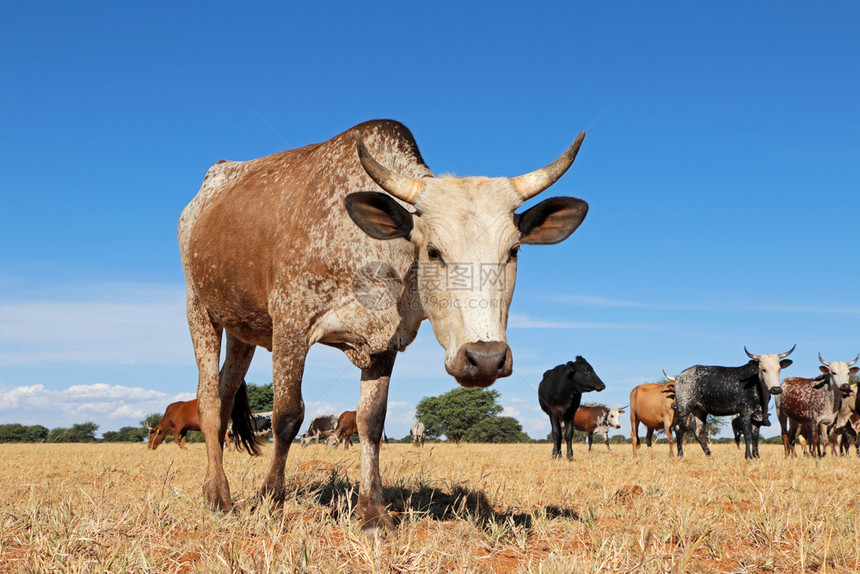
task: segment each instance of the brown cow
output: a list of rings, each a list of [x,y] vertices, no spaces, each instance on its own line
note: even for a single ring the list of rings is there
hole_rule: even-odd
[[[651,453],[652,440],[654,432],[658,430],[665,430],[670,450],[670,457],[674,456],[674,441],[672,436],[671,429],[677,422],[675,406],[674,381],[669,375],[669,384],[646,383],[640,384],[631,391],[630,399],[631,434],[634,456],[640,447],[638,432],[638,427],[640,422],[646,427],[646,445]]]
[[[187,317],[199,373],[198,394],[202,433],[217,438],[226,430],[229,407],[258,345],[272,351],[274,396],[274,453],[259,493],[280,503],[285,498],[285,459],[303,421],[302,378],[309,347],[318,343],[341,349],[362,372],[357,421],[361,442],[361,477],[357,513],[367,535],[391,526],[383,495],[379,466],[379,447],[387,406],[389,383],[396,356],[415,339],[421,322],[427,318],[445,352],[445,369],[464,387],[486,387],[512,373],[512,356],[505,332],[515,283],[518,254],[521,244],[552,244],[566,239],[587,216],[587,202],[571,197],[552,197],[519,214],[517,208],[555,183],[571,166],[586,134],[581,133],[567,151],[547,167],[515,177],[435,177],[424,162],[411,132],[399,122],[381,120],[364,123],[326,141],[244,162],[221,161],[210,168],[197,195],[181,213],[178,237],[187,290]],[[220,447],[208,442],[204,495],[212,509],[230,510],[233,505]],[[461,281],[468,270],[474,270],[475,281]],[[223,365],[219,364],[223,335],[226,339]]]
[[[775,398],[776,409],[780,424],[783,443],[786,456],[795,456],[794,439],[798,429],[808,424],[811,431],[810,454],[817,457],[824,456],[826,449],[821,443],[821,438],[826,439],[831,429],[836,425],[838,415],[842,409],[843,399],[851,394],[849,375],[857,372],[857,368],[851,368],[860,357],[849,363],[839,361],[825,362],[819,353],[819,359],[823,366],[819,367],[822,374],[815,378],[788,377],[782,381],[783,393]]]
[[[326,442],[327,445],[334,448],[339,444],[343,443],[345,449],[349,448],[353,435],[358,434],[356,411],[345,411],[340,416],[336,427],[334,431],[328,438]]]
[[[574,414],[572,425],[574,429],[587,433],[587,439],[590,452],[592,448],[593,438],[593,434],[603,434],[607,449],[611,451],[609,443],[608,434],[610,428],[620,428],[620,415],[626,412],[622,409],[616,408],[607,408],[604,406],[600,405],[598,406],[580,406]]]
[[[200,426],[197,407],[197,399],[175,402],[168,405],[163,416],[155,428],[145,425],[149,430],[148,449],[155,450],[168,435],[174,436],[174,440],[180,448],[184,448],[188,430],[200,431]]]

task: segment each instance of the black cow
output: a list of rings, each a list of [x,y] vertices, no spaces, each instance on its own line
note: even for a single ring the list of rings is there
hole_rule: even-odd
[[[590,364],[582,356],[577,356],[576,361],[557,366],[545,372],[538,390],[540,407],[549,415],[551,424],[554,444],[553,453],[553,458],[561,458],[561,425],[564,424],[564,433],[567,446],[567,456],[568,460],[573,460],[572,439],[574,430],[573,421],[574,416],[581,403],[582,393],[592,391],[601,391],[605,389],[605,385],[596,374]]]
[[[252,416],[254,423],[254,434],[257,436],[264,436],[272,433],[272,412],[267,412],[265,413],[257,413]]]
[[[738,414],[745,439],[745,458],[758,458],[758,433],[754,431],[754,426],[769,425],[766,412],[770,394],[778,394],[782,392],[780,384],[780,369],[790,366],[793,361],[785,359],[796,347],[792,347],[789,352],[778,354],[754,355],[745,350],[751,361],[740,367],[703,366],[699,365],[688,368],[675,378],[677,421],[676,431],[678,455],[683,456],[683,440],[686,435],[690,414],[695,415],[704,426],[708,415],[727,416]],[[697,434],[697,439],[706,455],[710,456],[710,450],[704,437]],[[759,408],[761,413],[757,421],[754,416]]]

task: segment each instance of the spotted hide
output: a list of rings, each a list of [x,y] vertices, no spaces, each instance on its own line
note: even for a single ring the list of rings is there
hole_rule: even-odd
[[[514,287],[520,244],[554,244],[567,238],[585,218],[588,204],[576,198],[552,197],[519,214],[515,210],[553,184],[572,165],[584,137],[583,132],[560,158],[543,168],[517,177],[435,177],[423,160],[411,132],[399,122],[380,120],[364,123],[323,142],[245,162],[221,161],[209,170],[198,193],[181,214],[178,235],[187,291],[187,316],[199,372],[198,395],[201,428],[205,436],[217,436],[226,430],[228,408],[258,345],[272,351],[274,401],[273,418],[274,448],[260,494],[280,503],[285,497],[285,468],[288,451],[303,422],[302,378],[308,349],[316,342],[338,348],[362,371],[356,421],[361,443],[361,469],[357,511],[363,531],[373,535],[390,526],[379,470],[379,447],[387,406],[389,382],[396,355],[414,340],[421,322],[427,318],[445,353],[444,368],[464,387],[485,387],[512,373],[513,358],[506,337],[507,318]],[[219,446],[207,440],[207,466],[203,493],[213,509],[231,510],[232,500]],[[223,366],[218,364],[224,332],[226,341]]]

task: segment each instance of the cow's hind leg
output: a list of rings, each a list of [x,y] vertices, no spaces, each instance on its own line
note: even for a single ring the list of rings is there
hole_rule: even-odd
[[[254,354],[255,346],[243,342],[227,332],[224,364],[217,378],[214,382],[209,379],[198,387],[198,411],[201,429],[206,445],[208,464],[204,490],[213,506],[226,510],[232,507],[231,496],[227,479],[223,469],[223,444],[222,439],[226,434],[228,425],[233,409],[236,392],[242,384]],[[238,430],[234,424],[234,433]]]
[[[636,455],[639,449],[638,428],[639,423],[635,415],[635,410],[631,408],[631,438],[632,442],[633,454]]]
[[[561,457],[561,441],[562,433],[560,417],[550,413],[551,430],[553,439],[553,451],[552,455],[554,459]]]
[[[222,450],[219,443],[220,429],[219,417],[221,400],[219,390],[219,365],[222,329],[212,321],[206,310],[189,289],[187,304],[188,322],[198,369],[198,412],[206,444],[207,458],[207,469],[203,484],[204,495],[213,510],[232,510],[232,502],[228,483],[223,469]]]
[[[707,413],[699,412],[694,412],[695,417],[699,420],[696,426],[696,438],[702,448],[704,453],[708,456],[711,456],[711,452],[707,443],[706,431]],[[747,458],[749,458],[749,439],[747,439]]]
[[[285,464],[293,440],[298,433],[304,418],[304,404],[302,399],[301,384],[306,356],[309,346],[306,338],[300,332],[291,330],[289,321],[277,321],[273,347],[273,380],[274,402],[272,418],[273,438],[273,453],[269,470],[265,478],[260,491],[261,496],[268,497],[279,503],[283,501],[285,494]]]
[[[391,521],[384,504],[379,466],[379,452],[387,408],[389,382],[395,359],[395,352],[390,351],[373,356],[370,366],[362,371],[361,392],[356,417],[361,449],[361,479],[359,491],[358,512],[362,528],[366,534],[374,534],[391,527]]]
[[[565,430],[564,437],[566,445],[566,455],[568,460],[572,461],[574,457],[573,452],[572,445],[572,441],[574,432],[573,421],[572,416],[570,420],[565,421]]]

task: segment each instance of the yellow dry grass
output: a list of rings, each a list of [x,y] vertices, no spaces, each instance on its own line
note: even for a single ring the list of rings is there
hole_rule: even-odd
[[[104,444],[74,445],[0,445],[0,572],[542,572],[855,572],[860,570],[860,487],[857,480],[860,461],[856,457],[784,460],[781,446],[762,445],[762,460],[747,462],[733,445],[715,445],[713,459],[707,459],[693,443],[686,459],[670,461],[665,445],[634,460],[627,444],[589,452],[577,444],[575,462],[550,460],[551,445],[429,445],[421,451],[402,444],[383,446],[382,469],[386,492],[399,526],[385,541],[362,538],[353,510],[357,497],[358,449],[331,451],[321,445],[293,449],[287,468],[292,492],[281,511],[256,502],[255,495],[267,467],[270,447],[258,459],[230,451],[224,456],[237,510],[229,515],[213,514],[204,507],[200,487],[205,468],[204,445],[194,444],[184,451],[171,444],[149,453],[143,445]]]

